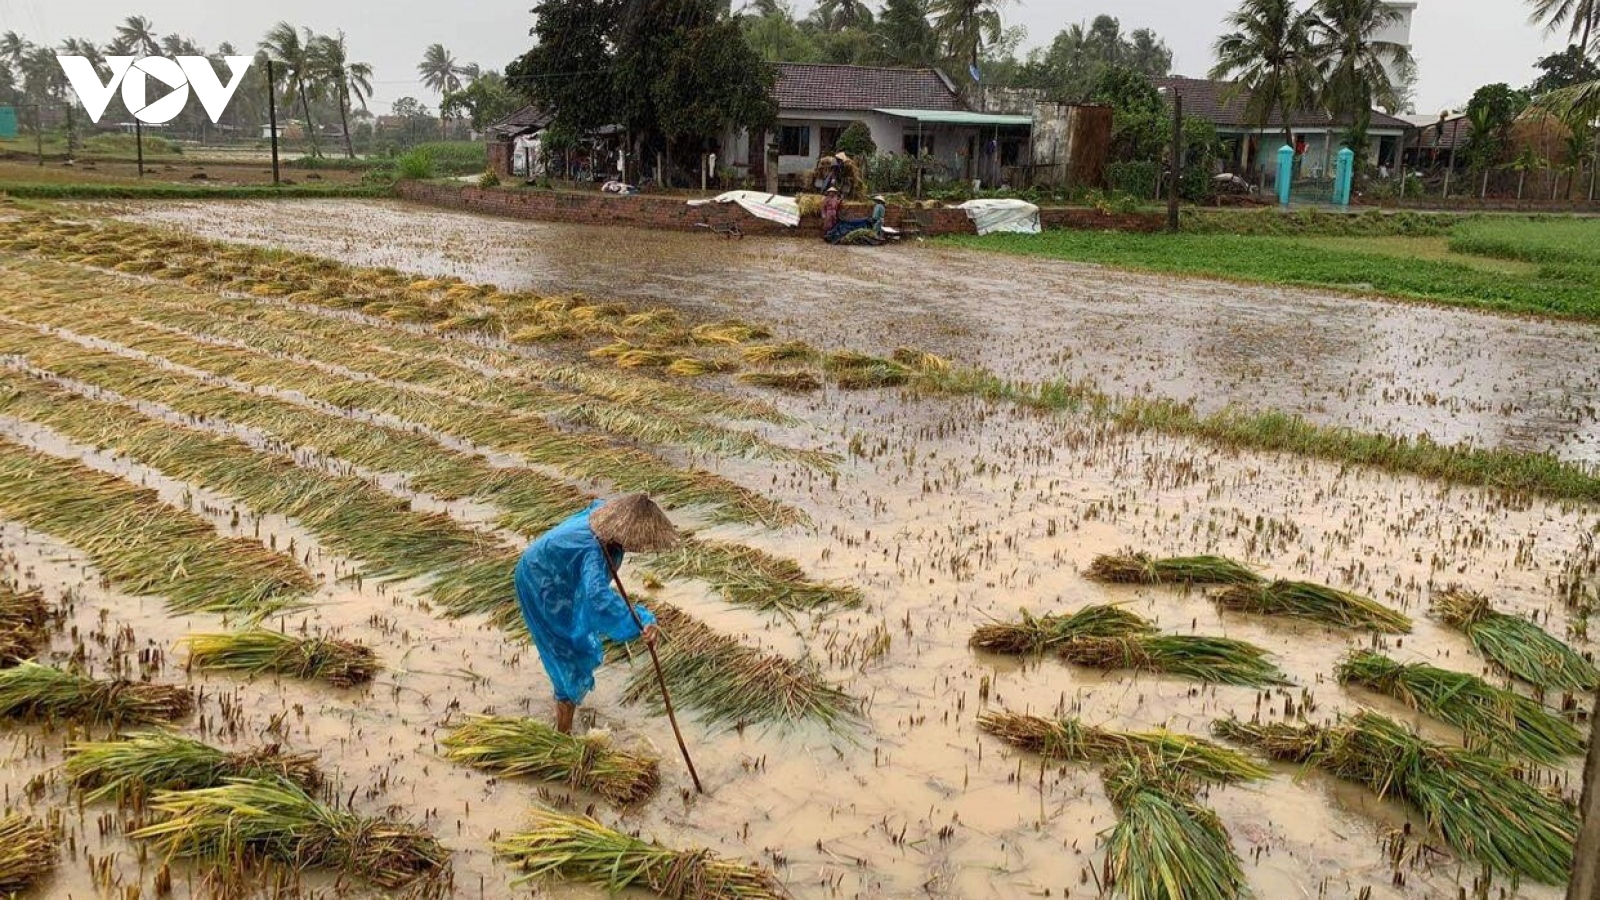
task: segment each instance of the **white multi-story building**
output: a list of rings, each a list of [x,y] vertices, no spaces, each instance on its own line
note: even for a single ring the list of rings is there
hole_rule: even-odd
[[[1413,15],[1418,5],[1417,0],[1389,0],[1385,5],[1399,12],[1401,17],[1398,21],[1379,32],[1375,37],[1379,40],[1400,44],[1410,50],[1412,46],[1411,34]],[[1399,74],[1388,65],[1391,84],[1400,85]]]

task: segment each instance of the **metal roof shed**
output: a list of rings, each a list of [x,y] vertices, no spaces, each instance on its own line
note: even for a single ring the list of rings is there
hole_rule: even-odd
[[[893,117],[917,121],[918,145],[921,146],[922,130],[924,126],[946,125],[976,127],[981,131],[986,128],[991,128],[997,136],[1001,128],[1019,128],[1026,127],[1029,131],[1029,146],[1032,142],[1034,119],[1030,116],[994,114],[954,110],[933,110],[890,108],[874,108],[875,112]],[[920,200],[922,193],[921,171],[919,166],[917,185],[917,195]]]

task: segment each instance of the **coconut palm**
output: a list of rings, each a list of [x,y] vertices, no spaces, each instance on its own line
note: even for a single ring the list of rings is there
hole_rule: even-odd
[[[142,16],[129,16],[116,29],[117,36],[135,55],[157,55],[161,49],[151,20]]]
[[[15,72],[21,69],[24,61],[32,48],[31,42],[24,38],[15,31],[7,30],[0,38],[0,55],[9,63],[9,67]]]
[[[867,28],[873,24],[873,15],[871,10],[863,0],[821,0],[816,9],[816,14],[825,31],[836,32],[852,28]]]
[[[313,39],[309,52],[317,79],[326,89],[330,90],[338,105],[348,158],[354,159],[355,155],[349,125],[349,111],[352,98],[365,110],[367,98],[372,94],[372,68],[369,63],[349,61],[345,33],[341,30],[334,36],[321,35]]]
[[[176,34],[170,34],[163,37],[160,42],[162,51],[167,56],[201,56],[205,55],[203,51],[195,41],[191,38],[182,37]]]
[[[1313,48],[1319,63],[1322,103],[1334,116],[1351,122],[1350,143],[1355,146],[1364,145],[1373,107],[1398,108],[1400,102],[1398,86],[1391,78],[1391,70],[1401,81],[1415,69],[1408,46],[1376,37],[1385,29],[1402,21],[1402,14],[1382,0],[1318,0],[1313,9]]]
[[[985,44],[998,42],[1003,36],[1004,31],[1000,10],[1005,0],[932,0],[929,9],[935,31],[949,59],[968,65],[973,71],[977,70]]]
[[[301,105],[313,156],[320,156],[310,105],[311,94],[317,86],[310,46],[315,40],[310,28],[299,29],[287,22],[280,22],[271,29],[259,44],[260,48],[273,61],[284,66],[286,87],[292,88],[283,95],[292,104],[297,96]]]
[[[1589,52],[1591,41],[1600,25],[1600,0],[1527,0],[1531,8],[1530,21],[1534,24],[1544,24],[1548,33],[1554,34],[1566,27],[1569,37],[1585,54]]]
[[[35,102],[45,102],[57,100],[64,95],[66,86],[65,76],[60,66],[55,53],[50,47],[31,46],[19,67],[25,94]]]
[[[1316,92],[1317,74],[1312,54],[1312,28],[1314,20],[1310,12],[1297,9],[1294,0],[1245,0],[1240,7],[1224,19],[1225,27],[1234,29],[1218,38],[1214,45],[1217,62],[1208,75],[1214,80],[1232,79],[1236,85],[1234,91],[1248,91],[1247,117],[1264,131],[1274,112],[1279,116],[1286,144],[1292,144],[1291,113],[1308,105]]]
[[[462,75],[476,75],[477,68],[476,64],[465,65],[459,64],[450,52],[440,43],[435,43],[426,48],[423,61],[416,66],[424,86],[439,93],[443,97],[461,90],[463,86]],[[447,133],[447,119],[441,102],[441,134]]]

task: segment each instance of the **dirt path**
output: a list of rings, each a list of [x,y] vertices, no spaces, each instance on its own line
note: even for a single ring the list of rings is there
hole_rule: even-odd
[[[1117,395],[1147,393],[1193,402],[1207,412],[1231,405],[1296,412],[1320,423],[1519,450],[1546,450],[1572,460],[1600,461],[1600,326],[1507,318],[1421,305],[1365,300],[1324,292],[1146,275],[933,246],[839,249],[798,241],[719,241],[700,235],[513,221],[392,203],[353,201],[298,201],[278,203],[165,205],[128,211],[135,219],[173,224],[208,236],[313,251],[357,263],[454,274],[511,288],[667,303],[711,316],[743,316],[779,325],[786,334],[824,344],[882,350],[909,343],[1019,379],[1090,378]]]

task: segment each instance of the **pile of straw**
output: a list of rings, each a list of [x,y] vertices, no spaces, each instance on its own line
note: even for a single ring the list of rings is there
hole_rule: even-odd
[[[642,802],[659,787],[659,762],[654,756],[624,752],[613,748],[608,737],[597,735],[578,737],[558,732],[552,727],[534,719],[502,717],[478,717],[456,728],[443,739],[446,759],[511,776],[524,776],[563,783],[571,787],[594,792],[615,804],[626,805]]]
[[[33,657],[45,639],[44,628],[47,617],[42,595],[35,593],[18,593],[6,587],[0,586],[0,667],[12,665]]]
[[[1254,584],[1262,580],[1254,570],[1244,564],[1219,556],[1202,556],[1155,558],[1143,552],[1125,552],[1118,554],[1097,556],[1083,574],[1091,580],[1113,583],[1137,584],[1240,585]]]
[[[230,864],[256,859],[272,859],[297,868],[327,868],[366,879],[381,888],[394,889],[444,872],[450,855],[433,837],[415,827],[382,819],[364,818],[317,801],[298,786],[280,779],[239,779],[216,787],[187,791],[165,791],[154,794],[149,807],[160,818],[130,833],[132,839],[153,841],[167,857],[189,856]]]
[[[1415,709],[1459,727],[1479,746],[1499,754],[1520,754],[1540,763],[1552,764],[1583,752],[1582,735],[1569,721],[1551,713],[1535,701],[1514,692],[1491,685],[1475,676],[1422,664],[1402,664],[1372,651],[1357,651],[1341,663],[1337,675],[1342,683],[1359,685],[1398,699]]]
[[[18,814],[0,819],[0,896],[10,897],[25,892],[54,867],[59,842],[47,827],[31,817]]]
[[[1462,589],[1452,588],[1437,595],[1433,602],[1434,612],[1447,624],[1463,632],[1479,653],[1509,673],[1540,688],[1562,691],[1590,691],[1600,684],[1600,670],[1566,644],[1530,621],[1494,610],[1487,598],[1480,594]]]
[[[1427,742],[1391,719],[1368,711],[1333,726],[1254,725],[1232,720],[1219,721],[1213,728],[1219,736],[1256,747],[1276,759],[1319,767],[1341,778],[1365,786],[1382,797],[1407,801],[1416,806],[1451,847],[1503,873],[1550,884],[1564,884],[1570,875],[1579,824],[1575,813],[1559,798],[1520,778],[1516,765],[1482,753]]]
[[[1077,638],[1118,637],[1155,633],[1157,629],[1145,619],[1116,605],[1089,605],[1068,615],[1035,617],[1024,611],[1020,623],[995,623],[979,627],[969,641],[969,646],[993,652],[1018,655],[1043,652]]]
[[[1135,759],[1158,759],[1168,768],[1182,771],[1186,776],[1208,784],[1228,784],[1259,780],[1268,776],[1268,770],[1243,755],[1204,739],[1168,731],[1124,732],[1089,725],[1076,718],[1049,719],[1006,712],[989,712],[980,716],[979,724],[982,729],[1019,748],[1056,760],[1075,762],[1112,763]]]
[[[1373,630],[1381,633],[1396,634],[1409,633],[1413,627],[1410,618],[1369,598],[1328,587],[1304,582],[1276,581],[1237,585],[1216,593],[1212,598],[1225,609],[1265,615],[1277,615],[1314,621],[1338,627]]]
[[[1211,683],[1259,687],[1291,683],[1286,675],[1268,660],[1268,652],[1254,644],[1229,638],[1183,635],[1132,635],[1123,637],[1077,638],[1058,646],[1057,655],[1071,663],[1101,670],[1126,670],[1174,675]]]
[[[614,831],[589,818],[539,810],[530,829],[496,844],[496,851],[526,873],[519,883],[553,875],[590,884],[615,893],[634,886],[673,900],[780,900],[789,896],[771,873],[763,868],[720,859],[708,850],[678,851]]]
[[[324,782],[314,754],[289,754],[276,745],[230,753],[193,739],[165,732],[131,734],[124,739],[98,742],[77,742],[71,745],[64,769],[69,780],[90,802],[99,800],[138,801],[159,790],[188,790],[213,787],[232,779],[282,778],[313,791]]]
[[[0,717],[33,720],[67,719],[99,723],[124,724],[149,724],[180,719],[194,711],[194,694],[186,687],[119,681],[104,681],[30,662],[22,662],[18,666],[0,672]]]
[[[1219,818],[1196,801],[1197,784],[1160,756],[1121,759],[1102,774],[1109,796],[1120,815],[1106,842],[1103,883],[1130,900],[1234,900],[1248,893],[1242,865]]]
[[[823,385],[814,373],[802,370],[769,371],[744,372],[735,379],[741,383],[757,387],[762,387],[795,392],[809,392],[819,390]]]
[[[251,628],[231,633],[195,634],[185,637],[182,642],[189,651],[188,664],[199,668],[241,672],[253,675],[270,672],[303,679],[321,680],[337,687],[349,687],[368,682],[381,667],[372,648],[352,642],[320,637],[297,638],[264,628]]]

